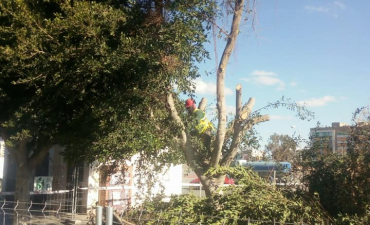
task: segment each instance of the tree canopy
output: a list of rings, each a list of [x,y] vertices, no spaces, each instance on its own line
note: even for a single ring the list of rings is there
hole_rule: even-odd
[[[177,125],[170,120],[166,111],[166,93],[174,92],[173,85],[180,92],[189,92],[192,85],[192,80],[199,76],[195,63],[207,57],[207,53],[203,47],[207,32],[205,28],[204,18],[209,16],[211,1],[203,0],[190,2],[174,1],[121,1],[39,1],[27,0],[17,1],[5,0],[0,2],[0,106],[0,134],[6,142],[7,149],[26,165],[25,170],[31,170],[44,157],[53,144],[59,144],[65,147],[65,157],[70,160],[105,160],[113,158],[128,157],[143,149],[152,156],[169,144],[176,133]]]
[[[265,145],[266,149],[265,150],[267,154],[271,156],[273,160],[280,161],[287,161],[292,162],[295,156],[297,145],[296,141],[291,137],[289,135],[285,135],[273,133],[275,134],[271,135],[266,146]]]
[[[72,148],[81,150],[86,149],[85,145],[103,137],[107,138],[112,131],[134,130],[133,137],[138,136],[142,133],[151,133],[153,129],[149,129],[150,113],[165,109],[164,93],[171,90],[168,86],[176,84],[179,90],[189,90],[190,80],[198,76],[194,63],[207,55],[201,44],[206,40],[201,17],[205,2],[196,2],[185,6],[175,1],[166,5],[165,23],[156,23],[155,16],[142,10],[143,5],[114,8],[109,5],[92,2],[76,1],[72,6],[68,1],[59,4],[55,1],[2,1],[1,6],[1,76],[0,103],[3,107],[0,113],[1,129],[7,140],[13,140],[17,136],[44,137]],[[91,157],[91,152],[79,152],[77,156]],[[40,3],[44,6],[44,10],[38,8]],[[53,12],[45,11],[53,8]],[[133,143],[134,139],[126,141]]]

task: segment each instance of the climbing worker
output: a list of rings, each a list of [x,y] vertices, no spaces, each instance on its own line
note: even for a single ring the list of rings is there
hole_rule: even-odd
[[[192,98],[190,98],[185,101],[185,106],[190,115],[194,116],[195,124],[195,129],[196,131],[202,139],[204,145],[208,148],[210,148],[211,137],[211,133],[214,128],[211,122],[207,119],[204,111],[197,108],[195,100]]]
[[[195,125],[196,130],[200,133],[202,133],[210,131],[214,129],[212,123],[206,118],[205,113],[203,110],[197,109],[195,100],[191,98],[190,98],[185,101],[185,106],[187,109],[189,113],[193,115],[196,122],[196,127]]]

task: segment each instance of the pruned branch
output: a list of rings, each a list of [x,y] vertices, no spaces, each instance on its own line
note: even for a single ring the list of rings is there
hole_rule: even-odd
[[[181,138],[180,136],[181,142],[180,147],[183,151],[185,155],[186,160],[188,163],[188,165],[193,166],[194,164],[193,159],[194,161],[194,151],[192,147],[191,148],[191,143],[185,130],[185,126],[176,109],[172,93],[168,93],[166,96],[167,103],[169,107],[171,117],[180,125],[181,133]]]
[[[206,98],[202,98],[200,102],[198,107],[199,109],[204,111],[207,104],[207,99]]]
[[[242,87],[239,83],[236,87],[236,114],[235,118],[236,120],[240,120],[241,119],[240,114],[241,116],[241,103],[242,91]]]
[[[167,103],[169,107],[171,117],[180,125],[181,129],[181,133],[182,145],[185,146],[185,144],[187,141],[187,136],[185,132],[185,127],[176,109],[173,97],[171,93],[168,93],[166,96]]]
[[[253,125],[255,125],[259,123],[269,121],[270,119],[269,115],[265,114],[265,115],[258,116],[253,118]]]
[[[248,118],[250,114],[255,103],[255,99],[252,97],[253,98],[249,98],[248,102],[244,105],[241,111],[241,119],[244,120]]]
[[[243,127],[239,127],[238,131],[235,128],[235,124],[237,124],[234,120],[234,132],[232,142],[230,146],[229,150],[222,159],[220,165],[223,166],[230,165],[231,162],[235,157],[237,153],[238,149],[238,147],[240,144],[241,137],[245,135],[245,133],[249,130],[255,125],[262,122],[269,121],[269,115],[260,115],[262,116],[257,116],[247,121],[244,120],[243,122],[246,123]]]

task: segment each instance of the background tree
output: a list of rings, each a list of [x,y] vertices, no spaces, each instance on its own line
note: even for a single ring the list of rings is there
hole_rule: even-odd
[[[5,0],[0,2],[0,133],[5,142],[8,150],[17,162],[16,199],[22,202],[28,201],[31,173],[46,155],[53,144],[59,144],[65,147],[65,157],[69,160],[99,160],[103,161],[114,158],[123,158],[144,150],[150,156],[157,156],[158,151],[168,145],[175,134],[176,125],[171,121],[165,111],[165,97],[171,85],[176,85],[179,91],[188,91],[192,80],[199,76],[194,64],[208,55],[201,44],[206,40],[203,17],[208,13],[208,8],[211,3],[206,1],[185,2],[177,1],[150,1],[124,2],[118,4],[114,1],[39,1],[27,0],[17,1]]]
[[[284,161],[293,162],[296,153],[297,145],[296,141],[291,137],[289,135],[285,135],[273,133],[275,134],[271,135],[266,146],[265,147],[265,151],[267,155],[271,156],[272,159],[278,161]]]
[[[359,115],[363,116],[364,108],[356,110],[353,119],[354,123],[350,128],[350,132],[347,141],[347,154],[345,155],[329,152],[323,152],[319,145],[313,144],[311,148],[305,149],[302,153],[302,161],[301,163],[303,175],[303,181],[308,188],[310,195],[318,194],[321,205],[334,217],[345,217],[340,219],[346,219],[345,216],[348,215],[353,218],[359,217],[363,219],[356,222],[359,224],[367,224],[369,220],[367,215],[370,202],[370,183],[369,163],[370,157],[369,153],[370,145],[369,146],[370,134],[369,117],[365,116],[365,120],[359,121],[357,119]]]

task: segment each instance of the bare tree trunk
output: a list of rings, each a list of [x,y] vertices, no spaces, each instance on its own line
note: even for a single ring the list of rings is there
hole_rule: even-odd
[[[18,209],[25,209],[27,204],[30,200],[30,193],[32,186],[32,173],[38,164],[39,165],[46,156],[52,146],[51,141],[46,138],[39,138],[37,145],[39,146],[36,153],[32,154],[29,158],[29,153],[27,148],[27,144],[29,139],[22,140],[17,147],[17,149],[9,149],[9,151],[16,161],[17,165],[16,179],[15,194],[15,201],[19,201]]]
[[[26,209],[27,202],[29,202],[30,190],[30,182],[32,173],[32,169],[29,167],[27,153],[27,144],[28,140],[22,140],[19,145],[17,149],[11,149],[10,152],[12,152],[15,157],[17,164],[16,178],[15,195],[14,199],[15,201],[19,201],[19,209]]]
[[[14,198],[15,201],[19,201],[19,205],[18,208],[21,209],[26,209],[27,203],[30,202],[30,189],[32,181],[32,170],[28,165],[26,161],[22,162],[18,162],[17,170],[16,175],[15,200]]]
[[[208,178],[204,176],[204,173],[198,175],[197,173],[196,173],[198,176],[202,185],[203,190],[204,189],[206,197],[209,198],[210,198],[215,191],[218,191],[216,190],[224,185],[225,175],[221,175],[217,177],[210,179],[206,179]]]
[[[242,17],[243,12],[244,0],[236,0],[234,9],[235,9],[230,33],[228,36],[227,43],[224,50],[217,72],[217,99],[218,121],[218,127],[216,136],[215,147],[213,153],[212,152],[211,166],[215,168],[219,165],[220,158],[223,145],[226,133],[226,104],[224,92],[225,86],[225,82],[226,68],[230,58],[232,52],[235,46],[236,40],[239,32],[239,28]]]

